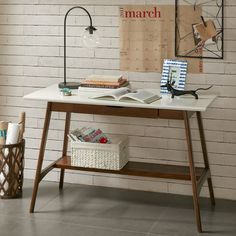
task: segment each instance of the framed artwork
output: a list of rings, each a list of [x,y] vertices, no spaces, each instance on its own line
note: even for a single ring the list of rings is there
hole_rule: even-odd
[[[224,36],[223,38],[224,28],[224,0],[175,0],[175,57],[196,58],[223,59],[223,44]]]
[[[187,73],[187,61],[183,60],[177,60],[165,59],[163,65],[162,76],[161,81],[161,85],[165,85],[168,81],[171,83],[172,83],[174,88],[180,90],[184,90],[186,77]],[[169,93],[166,87],[162,87],[161,86],[160,91],[162,94],[167,93]]]

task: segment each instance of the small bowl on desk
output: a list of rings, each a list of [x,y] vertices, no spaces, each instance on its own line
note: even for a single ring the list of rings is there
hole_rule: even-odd
[[[62,96],[71,96],[72,94],[71,90],[68,88],[65,88],[61,89],[61,92]]]

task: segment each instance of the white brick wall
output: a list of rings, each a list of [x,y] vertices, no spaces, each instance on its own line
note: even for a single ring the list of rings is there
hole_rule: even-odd
[[[46,104],[42,102],[24,101],[22,96],[45,86],[62,81],[63,73],[63,21],[65,12],[74,5],[81,5],[89,10],[100,33],[102,46],[93,51],[81,47],[80,35],[88,21],[83,12],[74,11],[68,19],[68,77],[72,80],[82,79],[87,75],[93,73],[119,73],[119,15],[118,6],[124,4],[143,4],[174,3],[174,0],[141,0],[137,1],[133,0],[29,0],[0,0],[0,120],[7,120],[16,121],[21,110],[27,112],[26,134],[26,151],[25,178],[34,178]],[[203,114],[206,137],[210,163],[216,197],[236,200],[236,41],[236,25],[235,21],[236,7],[236,0],[225,0],[225,60],[204,60],[204,73],[199,75],[193,74],[188,75],[187,86],[192,88],[214,84],[212,92],[217,93],[218,97],[209,110]],[[128,134],[130,138],[130,151],[132,160],[159,163],[170,163],[179,164],[187,162],[186,145],[184,141],[183,125],[180,121],[117,117],[73,114],[72,119],[72,128],[79,127],[91,124],[111,134]],[[191,194],[191,189],[189,183],[179,181],[133,177],[124,177],[71,171],[67,171],[65,179],[68,182],[136,189],[186,194]],[[62,148],[63,126],[64,114],[54,113],[45,158],[45,165],[59,157]],[[130,80],[135,88],[144,86],[149,87],[159,87],[160,73],[149,73],[123,72]],[[202,165],[202,159],[197,128],[196,119],[192,119],[194,153],[197,165]],[[56,170],[45,177],[49,180],[57,181],[60,173]],[[207,188],[203,187],[202,196],[208,196]]]

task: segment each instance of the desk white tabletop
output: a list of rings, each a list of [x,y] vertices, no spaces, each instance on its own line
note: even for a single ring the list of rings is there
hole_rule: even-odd
[[[121,102],[109,100],[93,99],[89,97],[96,95],[95,93],[85,92],[79,92],[76,90],[72,90],[72,96],[65,96],[61,95],[60,88],[59,90],[57,83],[50,86],[39,90],[24,96],[24,99],[37,100],[50,102],[67,103],[81,104],[94,105],[117,106],[122,107],[131,107],[153,109],[165,109],[174,110],[197,111],[206,111],[206,110],[214,100],[217,97],[214,95],[199,95],[199,99],[196,99],[192,96],[187,96],[175,97],[173,100],[169,94],[162,95],[162,98],[150,104],[146,104],[135,102]],[[158,90],[155,91],[159,94]]]

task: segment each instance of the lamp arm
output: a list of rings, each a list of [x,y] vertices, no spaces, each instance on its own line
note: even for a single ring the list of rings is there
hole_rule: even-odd
[[[94,27],[92,25],[92,18],[89,12],[84,8],[79,6],[75,6],[75,7],[70,8],[65,15],[64,20],[64,84],[66,84],[66,27],[67,17],[70,12],[74,9],[77,8],[81,9],[86,12],[90,20],[90,27]]]
[[[87,14],[90,20],[90,26],[92,26],[92,18],[89,12],[84,8],[80,6],[77,6],[70,8],[65,15],[64,22],[64,27],[65,29],[67,17],[70,12],[71,11],[76,8],[78,8],[84,10]]]

